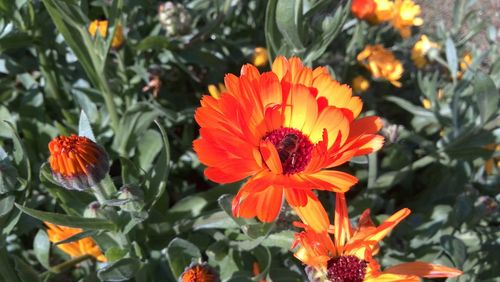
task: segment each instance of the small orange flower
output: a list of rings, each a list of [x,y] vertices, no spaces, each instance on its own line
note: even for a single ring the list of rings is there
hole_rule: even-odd
[[[494,171],[494,168],[495,166],[498,171],[500,168],[500,157],[496,156],[498,157],[494,157],[486,161],[484,167],[487,174],[488,175],[492,175]],[[500,151],[500,145],[496,144],[490,144],[484,147],[489,150],[496,152],[495,153]]]
[[[208,91],[211,96],[216,99],[219,99],[222,93],[227,91],[226,87],[221,83],[220,82],[217,86],[212,84],[208,86]]]
[[[473,58],[472,57],[471,53],[467,52],[468,53],[465,53],[460,62],[460,69],[457,73],[457,77],[460,81],[463,75],[468,69],[472,63]]]
[[[107,20],[95,20],[90,23],[90,24],[88,28],[89,33],[94,37],[96,36],[96,32],[99,31],[100,36],[104,38],[106,38],[108,29],[108,24],[109,24]],[[124,39],[122,27],[119,25],[117,25],[114,34],[111,45],[112,48],[117,49],[121,47],[124,42]]]
[[[353,78],[352,85],[353,91],[358,94],[365,92],[370,86],[370,82],[364,77],[360,75],[357,76]]]
[[[252,58],[252,64],[257,67],[263,67],[267,65],[268,63],[268,56],[267,49],[262,47],[256,47],[254,50],[254,52]]]
[[[353,15],[362,20],[365,20],[372,16],[373,16],[377,6],[374,0],[353,0],[351,8],[351,13],[352,11]]]
[[[343,172],[324,169],[338,166],[348,161],[353,157],[370,153],[379,149],[383,143],[383,137],[376,134],[382,126],[380,118],[373,116],[356,119],[361,111],[362,103],[358,96],[353,98],[351,88],[333,80],[325,67],[319,67],[313,70],[302,65],[301,59],[278,57],[272,65],[272,71],[261,74],[252,64],[243,66],[240,77],[230,74],[225,77],[226,91],[217,99],[210,96],[204,96],[194,118],[200,126],[200,138],[194,141],[193,146],[201,162],[207,166],[205,176],[216,183],[230,183],[249,178],[233,200],[232,207],[234,215],[249,218],[256,216],[262,221],[271,222],[277,217],[284,197],[299,216],[316,230],[325,230],[329,225],[327,213],[312,190],[316,189],[343,193],[358,181],[355,177]]]
[[[420,281],[419,277],[435,278],[442,277],[455,277],[463,274],[459,269],[421,262],[403,263],[386,269],[382,272],[379,264],[372,256],[377,254],[379,250],[379,242],[400,222],[410,214],[410,210],[405,208],[397,212],[384,221],[380,226],[376,227],[370,219],[370,210],[368,209],[361,215],[357,229],[353,231],[348,216],[344,193],[337,193],[335,216],[335,224],[326,232],[316,233],[309,226],[297,223],[299,227],[304,227],[305,231],[297,233],[292,248],[299,246],[294,256],[317,271],[319,276],[326,277],[327,281],[362,281],[366,282],[383,281],[391,282],[402,281]],[[333,241],[329,233],[333,233]]]
[[[204,263],[202,264],[194,264],[185,269],[185,270],[181,275],[180,281],[183,282],[213,282],[218,281],[218,276],[213,269],[212,269],[207,265]]]
[[[411,26],[419,26],[423,24],[423,19],[419,17],[421,10],[420,6],[415,4],[412,0],[396,0],[394,4],[394,14],[391,20],[391,24],[398,30],[403,38],[408,38],[411,34]]]
[[[366,46],[364,50],[357,55],[357,60],[366,68],[371,72],[373,78],[378,79],[387,80],[392,84],[397,87],[401,87],[401,83],[398,81],[401,77],[404,71],[402,63],[397,59],[391,51],[386,49],[380,44],[370,45]]]
[[[430,109],[432,106],[432,104],[430,100],[426,98],[425,97],[422,101],[422,104],[425,109]]]
[[[428,52],[432,49],[439,49],[439,45],[437,43],[430,41],[426,35],[422,35],[419,41],[417,41],[412,49],[411,53],[411,57],[414,63],[417,67],[418,68],[422,68],[427,64],[427,60],[426,56]]]
[[[62,136],[54,138],[48,145],[50,153],[49,161],[53,176],[56,181],[67,189],[83,190],[95,185],[101,181],[106,175],[109,169],[109,161],[106,153],[103,148],[88,138],[81,136],[72,135],[68,137]]]
[[[88,237],[82,239],[68,243],[62,244],[58,244],[57,247],[72,257],[77,257],[89,254],[97,260],[103,262],[107,262],[106,257],[102,253],[97,245],[93,239]],[[84,230],[77,228],[72,228],[64,226],[57,225],[47,222],[43,223],[48,227],[47,232],[50,242],[55,243],[62,241],[82,232]]]
[[[380,24],[384,22],[388,21],[392,18],[393,14],[393,2],[389,0],[374,0],[376,7],[374,11],[367,19],[371,24]]]

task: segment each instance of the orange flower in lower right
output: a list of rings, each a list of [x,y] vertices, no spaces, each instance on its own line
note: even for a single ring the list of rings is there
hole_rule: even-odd
[[[420,277],[432,278],[447,277],[455,277],[461,275],[462,271],[454,268],[422,262],[416,262],[404,263],[381,270],[379,263],[372,257],[378,253],[379,248],[378,244],[396,225],[410,214],[410,210],[405,208],[395,213],[377,227],[373,223],[370,218],[370,210],[368,209],[361,215],[357,229],[353,230],[348,217],[344,194],[337,193],[335,216],[335,225],[330,227],[329,232],[316,233],[308,226],[298,222],[297,226],[305,228],[304,232],[297,233],[292,248],[299,246],[294,256],[316,271],[312,281],[351,281],[355,282],[382,281],[388,282],[405,281],[420,281]],[[330,237],[332,232],[334,240]]]

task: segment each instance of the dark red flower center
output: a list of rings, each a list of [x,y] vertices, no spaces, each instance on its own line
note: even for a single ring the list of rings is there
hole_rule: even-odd
[[[367,263],[365,260],[361,260],[354,256],[350,255],[348,256],[343,256],[335,257],[329,260],[327,264],[327,278],[332,282],[363,282],[366,272]]]
[[[311,159],[312,155],[312,150],[314,146],[306,135],[305,135],[299,130],[291,128],[280,128],[267,133],[263,138],[263,140],[268,140],[276,147],[282,166],[284,174],[294,174],[303,171]]]

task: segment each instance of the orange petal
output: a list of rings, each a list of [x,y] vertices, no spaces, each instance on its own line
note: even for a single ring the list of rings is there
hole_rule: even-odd
[[[319,115],[316,123],[310,133],[309,137],[312,143],[316,143],[322,139],[323,131],[326,128],[328,135],[328,149],[337,139],[337,137],[340,133],[341,143],[342,145],[347,138],[349,134],[349,121],[345,116],[340,109],[330,106],[323,109]]]
[[[382,273],[382,274],[374,276],[368,276],[362,281],[365,282],[419,282],[421,281],[419,277],[417,276],[405,275],[401,275],[386,273]]]
[[[318,111],[317,108],[317,104],[316,100],[310,92],[308,88],[302,85],[292,85],[288,96],[287,103],[284,111],[285,121],[285,127],[289,127],[294,128],[300,130],[305,134],[309,134],[316,121]]]
[[[282,56],[278,56],[274,61],[272,65],[272,72],[276,74],[280,80],[287,74],[288,70],[288,62],[286,58]]]
[[[373,234],[369,235],[365,238],[365,241],[371,241],[379,243],[378,242],[380,241],[398,224],[411,213],[410,209],[406,208],[403,208],[391,216],[387,219],[379,226],[374,230]]]
[[[418,262],[412,262],[399,264],[395,266],[390,267],[384,270],[384,273],[396,274],[407,275],[415,275],[421,277],[432,278],[451,277],[455,277],[463,274],[463,272],[455,268],[448,267],[440,265],[433,264],[422,262],[416,261]]]
[[[314,188],[321,190],[326,190],[334,192],[338,192],[342,193],[348,191],[352,186],[358,182],[358,179],[350,174],[338,171],[328,170],[324,170],[311,174],[306,174],[302,177],[317,187]]]
[[[348,214],[346,201],[344,193],[336,193],[335,215],[334,224],[334,232],[335,244],[337,249],[341,250],[345,244],[352,236],[352,229],[349,218]]]
[[[262,157],[265,162],[267,166],[271,171],[272,172],[276,174],[281,174],[283,171],[281,162],[277,151],[274,145],[268,140],[267,141],[263,140],[262,140],[260,144],[260,150]]]
[[[330,222],[327,214],[324,208],[321,203],[316,196],[312,193],[307,193],[307,204],[303,206],[294,206],[292,202],[288,202],[294,210],[304,223],[306,224],[316,232],[326,232],[330,226]]]

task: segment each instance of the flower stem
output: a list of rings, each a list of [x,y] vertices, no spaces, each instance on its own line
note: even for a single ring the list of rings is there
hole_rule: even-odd
[[[50,272],[55,273],[60,273],[70,269],[79,263],[88,259],[93,259],[92,255],[86,254],[72,259],[68,261],[62,263],[55,266],[50,269]]]

